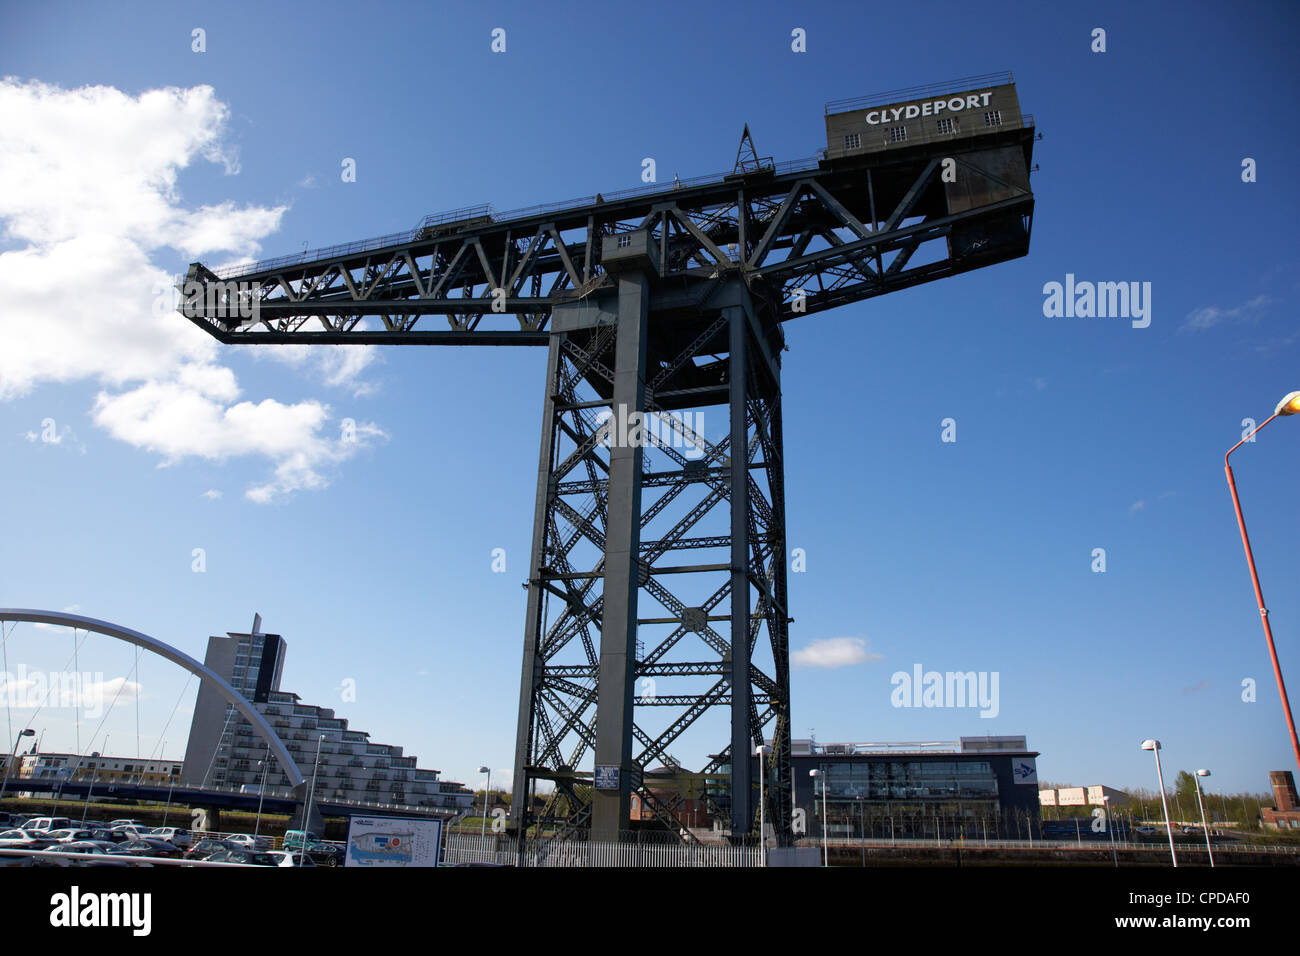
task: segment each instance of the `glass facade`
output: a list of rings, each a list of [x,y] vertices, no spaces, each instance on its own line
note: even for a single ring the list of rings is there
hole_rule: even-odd
[[[828,787],[827,796],[830,801],[860,798],[876,801],[884,800],[947,799],[998,799],[997,778],[989,761],[918,761],[881,759],[871,760],[829,762],[822,767]]]
[[[886,839],[1015,837],[1026,835],[1031,819],[1036,818],[1036,807],[1019,806],[1029,797],[1036,797],[1036,788],[1027,788],[1024,795],[1010,782],[1009,757],[980,758],[953,753],[951,759],[902,753],[842,756],[832,755],[796,757],[794,764],[798,806],[804,810],[806,833],[820,834],[824,811],[830,836]],[[817,778],[808,777],[811,768],[821,771]]]

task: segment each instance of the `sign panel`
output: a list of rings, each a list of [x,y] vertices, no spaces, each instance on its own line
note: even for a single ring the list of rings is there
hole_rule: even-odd
[[[1018,757],[1012,759],[1012,774],[1016,784],[1037,784],[1036,765],[1035,758],[1027,757]]]
[[[443,821],[437,819],[354,816],[350,819],[344,867],[434,867],[440,863]]]
[[[618,790],[620,782],[620,768],[615,765],[596,765],[595,770],[594,786],[599,790]]]

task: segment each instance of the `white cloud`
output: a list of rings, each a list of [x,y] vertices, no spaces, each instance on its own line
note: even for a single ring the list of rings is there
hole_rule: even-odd
[[[1271,296],[1259,295],[1241,305],[1232,308],[1224,309],[1217,306],[1209,306],[1198,309],[1188,314],[1183,325],[1183,329],[1202,330],[1207,329],[1224,321],[1248,320],[1257,317],[1259,311],[1272,302]]]
[[[217,500],[222,498],[223,494],[220,490],[214,489],[210,489],[202,493],[201,497],[203,497],[209,500]]]
[[[1130,515],[1138,513],[1146,508],[1146,504],[1144,500],[1137,500],[1129,506],[1128,511]]]
[[[381,357],[377,347],[366,345],[338,345],[276,344],[272,345],[250,344],[239,347],[257,360],[268,359],[280,362],[300,370],[311,372],[328,386],[346,388],[356,397],[372,394],[375,390],[373,384],[360,381],[360,375]],[[364,319],[356,323],[356,331],[366,331],[367,325]]]
[[[112,436],[159,455],[166,465],[192,456],[217,461],[254,455],[270,460],[272,477],[246,491],[252,501],[266,501],[295,490],[326,485],[324,470],[341,463],[384,432],[372,424],[358,425],[356,442],[323,439],[330,408],[314,398],[288,405],[272,399],[242,400],[235,373],[221,362],[232,353],[173,311],[173,277],[155,263],[156,256],[251,258],[261,253],[260,241],[278,228],[287,207],[239,206],[229,201],[198,207],[185,206],[178,188],[179,173],[198,160],[220,164],[228,174],[238,172],[237,157],[224,140],[229,111],[209,86],[152,90],[135,96],[104,86],[70,90],[11,78],[0,80],[0,182],[22,186],[0,190],[0,219],[12,250],[0,254],[0,401],[24,395],[43,384],[90,382],[100,386],[92,418]],[[287,359],[330,386],[349,388],[355,397],[370,390],[358,377],[375,359],[369,347],[338,347]]]
[[[838,637],[814,641],[806,647],[795,651],[791,654],[791,660],[795,667],[832,669],[882,660],[884,655],[868,649],[866,640],[858,637]]]

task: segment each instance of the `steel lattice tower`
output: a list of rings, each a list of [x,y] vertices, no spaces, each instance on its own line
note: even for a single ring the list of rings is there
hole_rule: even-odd
[[[667,780],[690,778],[695,799],[730,818],[733,835],[748,834],[758,821],[755,746],[767,742],[765,810],[781,844],[791,839],[790,697],[780,373],[785,321],[1027,254],[1034,200],[1027,180],[1035,129],[1017,110],[1015,116],[955,135],[823,150],[812,160],[778,164],[756,155],[746,129],[732,173],[500,214],[486,205],[427,218],[411,231],[215,273],[193,262],[183,288],[181,313],[225,343],[340,343],[545,346],[548,350],[529,577],[511,825],[521,829],[533,782],[552,781],[551,809],[564,809],[563,827],[613,841],[627,825],[631,801],[691,839]],[[720,711],[729,730],[694,775],[678,769],[668,749]],[[961,88],[961,83],[905,92],[917,99]]]

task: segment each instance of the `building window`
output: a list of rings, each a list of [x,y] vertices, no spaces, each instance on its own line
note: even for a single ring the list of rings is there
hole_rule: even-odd
[[[991,110],[984,113],[984,119],[987,126],[991,127],[1002,126],[1002,121],[1000,110]]]
[[[844,136],[844,145],[846,149],[857,149],[861,146],[860,134],[856,133],[852,133]]]
[[[890,143],[904,142],[907,138],[906,126],[898,126],[889,128],[889,139]]]
[[[937,132],[940,134],[950,134],[958,132],[959,128],[955,118],[948,117],[938,119],[937,124]]]
[[[617,248],[626,248],[631,246],[631,236],[627,234],[618,236],[617,243]]]

